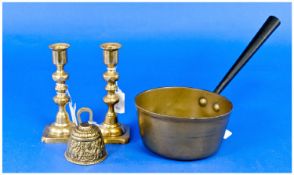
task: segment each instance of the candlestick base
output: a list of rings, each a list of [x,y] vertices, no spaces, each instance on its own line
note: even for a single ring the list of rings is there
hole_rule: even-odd
[[[99,126],[99,127],[102,133],[104,139],[104,143],[109,144],[125,144],[129,142],[130,136],[130,129],[128,126],[120,124],[110,125],[104,124],[104,123],[100,125]]]
[[[60,126],[57,126],[59,125],[55,123],[51,124],[51,125],[46,127],[44,131],[42,136],[41,141],[47,143],[66,143],[70,135],[72,127],[75,126],[74,123],[71,123]]]

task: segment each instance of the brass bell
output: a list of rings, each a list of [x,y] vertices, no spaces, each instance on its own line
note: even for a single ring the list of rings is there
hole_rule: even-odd
[[[106,158],[107,154],[104,142],[101,131],[97,125],[91,124],[93,121],[93,113],[91,109],[87,108],[80,108],[77,113],[78,125],[79,126],[74,127],[69,138],[67,146],[67,149],[65,153],[65,156],[67,160],[73,163],[81,165],[89,165],[98,163],[102,161]],[[82,123],[81,118],[80,116],[82,112],[88,112],[89,114],[89,121],[87,122]]]

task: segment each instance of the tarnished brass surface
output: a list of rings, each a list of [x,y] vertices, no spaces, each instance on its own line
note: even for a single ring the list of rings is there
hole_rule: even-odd
[[[279,19],[273,16],[269,16],[265,22],[233,65],[212,93],[208,91],[198,89],[182,87],[166,87],[153,89],[143,92],[136,97],[136,104],[139,117],[140,132],[145,145],[154,152],[166,157],[175,159],[184,160],[200,159],[209,156],[218,150],[223,137],[230,113],[232,109],[232,105],[230,101],[219,95],[222,91],[246,64],[266,40],[280,24]]]
[[[66,93],[67,87],[68,86],[64,83],[68,78],[68,74],[64,71],[63,67],[67,62],[67,49],[69,46],[69,44],[63,43],[57,43],[49,46],[52,50],[53,60],[53,64],[55,64],[57,68],[56,73],[55,71],[52,75],[53,80],[56,82],[55,90],[57,91],[57,95],[53,98],[54,102],[59,106],[59,110],[57,113],[55,122],[49,126],[46,127],[43,133],[42,139],[41,140],[46,143],[51,143],[66,142],[68,139],[70,135],[71,130],[74,125],[69,119],[68,114],[65,108],[66,104],[69,102],[69,98]]]
[[[225,98],[217,94],[207,91],[183,87],[163,87],[143,92],[136,97],[136,103],[139,120],[140,132],[143,142],[149,149],[158,154],[168,158],[183,160],[187,160],[200,159],[209,156],[217,151],[223,137],[232,107],[231,102]]]
[[[103,135],[104,141],[106,143],[118,143],[123,144],[128,143],[130,135],[129,129],[127,126],[123,125],[118,122],[117,116],[114,110],[114,105],[118,103],[119,102],[119,98],[117,94],[114,93],[117,89],[116,81],[119,79],[119,75],[116,71],[116,66],[118,62],[118,49],[122,46],[118,43],[105,43],[100,46],[103,50],[104,63],[107,65],[107,72],[105,72],[103,76],[104,78],[107,82],[105,89],[107,91],[107,95],[105,96],[103,100],[108,106],[108,110],[106,114],[104,122],[100,125],[100,128]]]
[[[88,123],[88,122],[82,123],[80,116],[81,112],[88,112],[90,116],[89,118],[89,122],[93,121],[93,114],[91,109],[87,108],[81,108],[77,113],[79,125],[73,128],[72,132],[68,141],[67,149],[65,153],[65,156],[67,160],[73,163],[81,165],[89,165],[98,163],[102,161],[106,158],[107,154],[103,139],[102,134],[98,126],[91,124]]]

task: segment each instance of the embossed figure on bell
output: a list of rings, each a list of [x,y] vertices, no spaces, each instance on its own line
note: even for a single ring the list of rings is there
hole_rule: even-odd
[[[123,125],[118,122],[117,115],[114,109],[114,105],[118,103],[119,102],[119,98],[117,94],[115,93],[117,89],[116,81],[119,79],[119,75],[116,71],[116,66],[118,62],[118,49],[122,46],[118,43],[105,43],[100,46],[103,50],[103,55],[104,63],[107,67],[107,71],[103,74],[103,77],[107,82],[105,89],[107,91],[107,95],[103,98],[104,102],[108,105],[108,110],[106,114],[104,122],[100,125],[100,128],[104,138],[104,142],[107,143],[114,143],[123,144],[128,143],[130,136],[129,126]]]
[[[65,158],[69,161],[76,164],[83,165],[89,165],[98,163],[102,161],[106,158],[107,154],[102,134],[98,126],[93,124],[88,124],[93,121],[93,115],[92,111],[88,108],[81,108],[78,112],[77,114],[78,118],[78,126],[77,126],[73,129],[70,137],[68,141],[68,144],[67,149],[65,153]],[[89,117],[89,122],[82,122],[80,116],[81,112],[88,112],[90,116]]]
[[[57,69],[52,75],[53,80],[56,82],[55,91],[56,89],[57,94],[53,99],[56,104],[57,104],[59,109],[56,115],[56,119],[54,123],[49,126],[45,128],[42,138],[42,141],[46,143],[52,143],[67,142],[68,139],[70,135],[71,130],[74,125],[69,119],[68,113],[67,112],[65,108],[66,104],[69,102],[69,98],[66,93],[66,91],[68,88],[65,82],[68,78],[68,74],[64,71],[63,67],[67,62],[67,48],[69,48],[69,44],[63,43],[57,43],[49,46],[52,50],[52,52],[53,64],[56,65]]]

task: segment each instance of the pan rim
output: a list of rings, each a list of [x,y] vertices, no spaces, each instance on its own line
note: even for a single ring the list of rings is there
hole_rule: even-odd
[[[149,89],[142,91],[136,95],[135,100],[135,104],[137,108],[147,113],[152,115],[152,117],[163,118],[170,119],[189,120],[207,120],[218,119],[224,117],[229,116],[229,115],[233,109],[233,105],[231,101],[227,98],[226,97],[207,90],[190,87],[184,86],[160,86],[162,87],[158,87],[150,89]],[[231,105],[231,110],[230,108],[229,112],[219,115],[211,117],[198,117],[186,116],[182,117],[170,115],[161,114],[157,113],[147,110],[142,107],[138,105],[137,100],[139,97],[141,95],[145,93],[149,92],[153,90],[162,89],[167,89],[170,88],[175,88],[190,89],[194,90],[203,91],[213,94],[218,95],[223,98]]]

